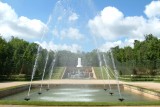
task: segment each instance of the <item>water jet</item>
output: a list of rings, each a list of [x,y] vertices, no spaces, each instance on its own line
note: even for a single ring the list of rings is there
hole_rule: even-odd
[[[125,100],[123,98],[119,98],[119,101],[122,102]]]
[[[30,99],[31,98],[28,97],[24,98],[24,100],[29,101]]]

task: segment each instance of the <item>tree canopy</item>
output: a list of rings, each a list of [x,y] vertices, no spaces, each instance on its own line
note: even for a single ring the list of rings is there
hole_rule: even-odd
[[[135,40],[134,42],[134,46],[133,48],[129,46],[123,48],[119,48],[119,46],[112,48],[114,55],[114,56],[117,61],[117,63],[121,63],[118,65],[123,66],[120,64],[125,64],[126,68],[128,67],[126,66],[131,66],[131,64],[135,71],[135,69],[139,69],[142,68],[147,70],[144,70],[144,74],[148,70],[150,73],[151,74],[156,70],[160,68],[160,39],[159,39],[151,34],[147,35],[145,35],[145,40],[143,41]],[[141,71],[143,71],[142,69]]]
[[[159,39],[151,34],[147,35],[145,35],[145,40],[143,41],[135,40],[134,43],[134,47],[127,46],[123,48],[121,48],[118,46],[112,48],[113,55],[116,62],[116,65],[119,71],[123,74],[132,73],[137,74],[137,71],[141,71],[141,73],[155,75],[155,71],[159,73],[160,67],[160,39]],[[22,39],[16,38],[18,37],[13,37],[8,41],[7,41],[0,36],[0,75],[5,75],[8,77],[11,75],[18,75],[20,74],[31,75],[37,52],[38,44],[34,43],[30,43]],[[67,51],[61,50],[63,51],[58,51],[57,55],[56,66],[76,66],[78,57],[82,57],[82,65],[85,66],[99,66],[98,56],[97,54],[97,50],[94,50],[90,52],[83,52],[73,53],[69,51]],[[48,51],[45,49],[42,49],[41,47],[38,61],[38,65],[36,73],[36,76],[41,76],[44,68],[46,58]],[[55,52],[53,51],[49,51],[49,60],[48,60],[46,72],[49,72],[53,60],[55,56]],[[105,56],[108,56],[107,59],[109,66],[112,66],[109,54],[109,52],[104,52]],[[102,55],[102,53],[99,54]]]

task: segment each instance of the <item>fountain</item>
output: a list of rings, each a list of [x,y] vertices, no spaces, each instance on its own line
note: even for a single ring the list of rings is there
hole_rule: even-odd
[[[82,67],[81,62],[81,58],[78,58],[78,62],[77,67]]]
[[[106,60],[104,54],[103,55],[103,59],[105,63],[106,69],[105,70],[107,74],[108,81],[109,83],[108,82],[109,88],[109,94],[112,95],[113,95],[113,94],[110,83],[110,78],[109,80],[110,76],[108,72],[108,68]]]
[[[119,93],[119,98],[120,96],[119,101],[123,102],[122,101],[125,99],[123,98],[122,97],[119,84],[118,76],[118,72],[116,68],[113,56],[112,51],[113,50],[110,50],[111,58],[113,66],[114,71],[115,73],[117,84],[118,91]]]
[[[49,50],[47,53],[46,60],[43,72],[42,77],[40,89],[38,93],[39,95],[43,93],[41,91],[42,89],[42,84],[44,77],[45,73],[48,60],[49,54]]]
[[[51,69],[49,73],[49,81],[50,81],[52,77],[53,73],[53,69],[55,65],[56,60],[58,52],[57,51],[54,55],[54,57],[52,61]],[[50,89],[49,85],[50,86],[49,82],[48,81],[48,85],[46,86],[48,86],[46,90],[48,91]]]
[[[81,59],[82,58],[78,58],[76,67],[66,67],[64,74],[62,78],[63,79],[93,79],[93,75],[92,68],[90,67],[84,67],[81,62],[82,62]]]
[[[31,99],[30,98],[29,95],[30,97],[30,91],[32,86],[32,82],[34,78],[35,73],[37,68],[38,58],[39,58],[40,50],[41,46],[39,45],[38,44],[37,54],[35,60],[34,66],[33,67],[31,79],[29,86],[27,97],[26,97],[23,99],[27,101]],[[48,20],[46,24],[48,26],[50,23],[52,19],[52,17],[53,16],[49,15]],[[43,33],[41,37],[41,41],[42,41],[46,32],[45,30],[47,29],[43,28]]]
[[[39,56],[40,49],[40,45],[38,48],[36,59],[35,62],[32,73],[31,80],[29,86],[27,97],[24,98],[24,100],[29,101],[30,100],[30,96],[29,98],[31,89],[33,79],[35,74],[36,69]]]
[[[119,85],[118,75],[113,56],[111,50],[110,52],[113,66],[116,80],[118,89],[118,93],[116,87],[115,89],[115,85],[110,83],[110,77],[108,67],[103,53],[103,60],[102,62],[102,57],[98,49],[97,41],[96,40],[94,36],[93,38],[96,45],[98,59],[99,63],[100,71],[104,83],[102,84],[89,84],[85,85],[83,84],[79,85],[70,83],[71,84],[60,84],[56,85],[50,82],[53,74],[53,69],[55,65],[57,58],[57,51],[54,55],[54,59],[52,59],[51,69],[50,70],[48,74],[49,74],[48,82],[44,85],[42,85],[43,80],[44,80],[44,76],[46,72],[46,67],[49,55],[49,51],[47,54],[46,58],[43,72],[41,81],[40,82],[40,89],[39,87],[37,88],[34,84],[35,89],[31,90],[32,85],[32,81],[33,81],[37,66],[37,63],[41,49],[40,44],[38,47],[34,65],[28,91],[23,91],[25,92],[19,93],[18,93],[17,97],[15,94],[17,100],[23,100],[23,98],[27,93],[27,97],[24,100],[29,101],[31,96],[34,102],[35,101],[63,101],[90,102],[109,102],[124,101],[124,95],[125,96],[129,96],[132,98],[130,99],[125,99],[126,100],[131,102],[133,98],[135,101],[139,101],[139,99],[146,101],[150,101],[150,99],[148,100],[147,98],[143,97],[141,98],[141,96],[135,97],[133,93],[125,92],[123,91],[125,90],[121,90],[122,85],[120,83]],[[91,79],[93,78],[92,71],[91,67],[87,67],[81,62],[84,60],[79,57],[77,60],[77,65],[67,67],[66,68],[63,76],[62,79],[80,79],[84,80],[87,79]],[[110,95],[108,96],[105,95],[107,90],[104,78],[103,69],[102,71],[103,61],[105,64],[105,69],[107,76],[109,89],[109,93]],[[56,19],[55,27],[59,27],[60,31],[64,29],[61,25],[60,20]],[[62,10],[65,11],[62,16],[61,13],[63,12],[59,12],[60,14],[59,18],[60,17],[67,14],[67,15],[70,13],[67,13],[67,9],[62,6]],[[65,27],[77,27],[75,26],[70,26],[73,24],[68,24],[67,22],[63,21]],[[46,25],[48,26],[49,25],[52,18],[50,15],[48,21]],[[46,32],[45,28],[41,39],[42,40]],[[15,99],[14,95],[8,98],[12,100]],[[47,90],[42,93],[42,86]],[[119,94],[119,100],[114,100],[116,99]],[[56,11],[60,8],[54,10],[54,12],[58,12]],[[37,92],[43,95],[37,95]],[[61,3],[61,0],[57,2],[57,5],[60,1]],[[73,10],[69,8],[68,10]],[[102,90],[102,86],[103,88],[105,90]],[[31,94],[29,93],[34,92]],[[123,98],[122,95],[122,93],[123,94]],[[112,97],[110,97],[111,94]]]

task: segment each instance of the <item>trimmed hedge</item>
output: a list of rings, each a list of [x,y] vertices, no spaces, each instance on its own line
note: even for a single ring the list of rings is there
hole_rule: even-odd
[[[155,80],[153,81],[160,82],[160,76],[155,76],[157,77],[153,79]]]
[[[119,77],[120,80],[129,81],[160,81],[160,76],[156,76],[144,75],[123,75]]]
[[[27,76],[23,74],[19,75],[12,75],[8,77],[9,76],[4,75],[0,75],[0,81],[27,81],[31,79],[31,76],[29,75]],[[38,77],[34,77],[34,80],[40,80],[42,78]]]

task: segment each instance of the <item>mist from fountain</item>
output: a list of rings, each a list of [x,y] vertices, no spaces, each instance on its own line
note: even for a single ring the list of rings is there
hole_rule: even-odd
[[[120,97],[119,100],[122,101],[124,100],[122,97],[119,85],[118,72],[116,68],[113,56],[112,51],[113,50],[110,50],[111,58],[113,66],[114,71],[115,73],[117,84],[117,85],[119,96]]]
[[[28,94],[26,95],[29,96],[25,99],[28,100],[30,99],[28,97],[30,96],[30,92],[32,83],[35,73],[36,69],[39,56],[40,52],[40,47],[39,45],[36,57],[35,62],[32,73],[31,80],[29,86]]]
[[[31,80],[29,86],[27,97],[23,100],[29,101],[27,100],[30,100],[29,95],[30,97],[30,91],[32,86],[32,82],[34,78],[35,73],[37,68],[38,58],[39,58],[40,50],[41,46],[39,44],[38,47],[36,56],[35,61],[32,72]],[[46,25],[47,27],[50,23],[52,19],[52,17],[50,14],[47,22]],[[43,40],[45,33],[46,35],[46,30],[47,29],[43,28],[43,33],[41,37],[41,42]]]
[[[108,78],[111,78],[108,71],[109,71],[108,68],[106,60],[104,55],[103,53],[103,58],[106,68],[105,70],[107,74],[108,83],[109,87],[109,91],[111,91],[108,93],[112,94],[112,89],[110,83],[110,79]]]
[[[47,51],[47,54],[45,63],[43,72],[42,77],[40,88],[39,92],[37,93],[40,94],[41,94],[42,86],[42,82],[43,84],[44,77],[46,70],[46,68],[49,56],[49,51]]]
[[[33,78],[34,80],[34,75],[37,68],[37,62],[39,57],[40,51],[40,46],[39,44],[36,57],[35,62],[32,73],[32,75],[29,88],[28,93],[28,95],[26,99],[24,100],[29,100],[30,93],[32,82]],[[102,68],[102,61],[100,53],[98,49],[97,41],[96,40],[94,36],[93,36],[95,44],[96,44],[97,53],[99,64],[100,69],[102,77],[104,83],[103,86],[104,90],[106,90],[106,86],[104,78],[104,76]],[[51,80],[53,73],[53,68],[54,68],[57,56],[57,54],[56,52],[54,59],[53,58],[51,69],[49,75],[49,80]],[[61,6],[62,6],[62,11],[63,10],[65,10],[65,12],[61,14],[65,15],[64,16],[66,15],[67,17],[68,14],[66,8],[63,8],[62,4],[63,5],[64,4],[59,3],[61,2],[59,1],[56,3]],[[54,21],[58,23],[57,25],[55,22],[55,27],[60,28],[61,31],[63,28],[61,25],[65,26],[64,25],[64,24],[59,23],[59,20]],[[53,15],[52,16],[50,15],[46,25],[48,26],[49,25]],[[121,93],[119,87],[119,81],[118,83],[117,81],[117,83],[120,96],[121,100],[122,98]],[[55,15],[57,15],[57,9],[60,9],[56,7],[54,9]],[[45,32],[45,28],[41,39],[42,41],[43,39],[43,38],[45,34],[46,30]],[[71,27],[69,24],[69,26],[65,23],[67,22],[63,22],[66,24],[65,27]],[[48,89],[46,90],[49,90],[50,86],[49,81],[48,83]],[[118,80],[118,76],[116,79],[117,79],[118,82]],[[114,62],[113,59],[112,62]],[[115,68],[114,72],[116,70]],[[43,70],[44,74],[45,74],[45,73]],[[43,75],[42,78],[44,77]],[[41,87],[40,90],[41,92]],[[67,13],[67,15],[65,14]],[[113,65],[115,65],[114,63]],[[69,9],[70,11],[70,8]]]
[[[102,61],[98,50],[97,50],[99,62],[100,69],[102,77],[104,84],[104,90],[106,91],[107,90],[106,85],[104,78],[104,74],[102,68]]]
[[[59,51],[55,52],[54,57],[52,61],[51,70],[50,68],[49,76],[48,80],[50,81],[52,77],[53,73],[53,68],[54,68],[57,57],[58,52]],[[50,88],[50,83],[48,81],[48,86],[47,90],[51,89]]]
[[[103,85],[104,90],[106,91],[107,90],[106,87],[103,73],[102,66],[102,62],[99,50],[98,51],[98,46],[97,41],[95,36],[93,34],[92,38],[93,36],[94,43],[96,47],[97,50],[96,50],[98,58],[99,64],[100,69],[103,81],[104,84]]]

